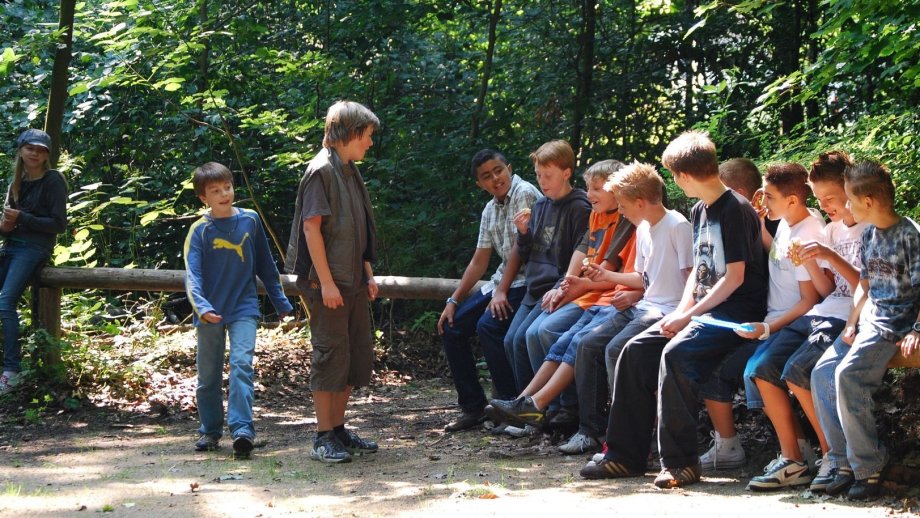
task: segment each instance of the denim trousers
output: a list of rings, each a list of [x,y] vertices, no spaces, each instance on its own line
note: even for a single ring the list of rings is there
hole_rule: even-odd
[[[862,324],[851,347],[839,338],[824,352],[811,374],[812,395],[817,415],[829,447],[829,459],[832,467],[851,467],[857,480],[866,479],[883,468],[888,460],[888,453],[878,436],[874,411],[873,395],[881,385],[888,363],[898,350],[896,341],[883,338],[871,325]]]
[[[23,241],[8,239],[0,251],[0,311],[0,322],[2,322],[4,346],[3,351],[3,371],[17,372],[21,371],[21,346],[19,332],[19,316],[17,310],[18,303],[26,287],[37,271],[49,259],[49,252],[41,247]]]
[[[453,325],[445,325],[442,343],[446,359],[452,375],[458,396],[458,403],[465,412],[473,413],[481,411],[487,403],[485,394],[479,382],[478,370],[470,341],[473,336],[478,334],[480,343],[490,372],[495,391],[495,397],[499,399],[514,399],[518,394],[513,371],[504,350],[504,339],[513,319],[504,320],[496,319],[488,309],[493,293],[484,294],[477,290],[459,305],[454,315]],[[525,287],[509,289],[508,300],[514,312],[517,312],[526,291]]]
[[[252,409],[254,397],[253,378],[253,358],[256,341],[257,320],[253,318],[245,318],[234,322],[213,324],[201,322],[197,330],[197,359],[198,381],[196,393],[200,423],[199,433],[218,438],[222,436],[223,413],[222,378],[227,334],[230,342],[229,367],[229,392],[227,400],[227,423],[232,438],[243,436],[255,439]]]
[[[560,340],[564,342],[560,347],[566,347],[575,332],[569,332],[575,325],[580,330],[579,322],[585,311],[575,303],[569,303],[551,312],[543,311],[530,326],[526,333],[527,351],[533,373],[537,372],[547,358],[551,348]],[[578,403],[574,384],[570,384],[549,407],[549,409],[556,409],[559,405],[570,408],[576,407]]]
[[[810,315],[805,315],[796,319],[763,342],[758,347],[747,363],[744,373],[745,392],[749,408],[764,408],[764,403],[759,389],[756,385],[755,378],[759,378],[784,390],[788,389],[787,380],[803,388],[810,389],[810,374],[817,361],[843,329],[845,322],[840,319]]]
[[[532,304],[521,304],[515,313],[504,339],[503,345],[507,359],[512,368],[516,387],[516,395],[521,393],[533,379],[534,373],[529,359],[526,341],[526,333],[530,326],[543,312],[538,300]]]

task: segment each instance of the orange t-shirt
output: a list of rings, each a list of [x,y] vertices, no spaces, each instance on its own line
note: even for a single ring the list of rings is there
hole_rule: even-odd
[[[605,259],[617,225],[622,220],[619,212],[601,214],[592,211],[589,220],[589,238],[587,256],[594,264],[601,264]],[[577,298],[573,302],[583,309],[587,309],[593,305],[610,305],[613,295],[618,291],[632,289],[618,284],[614,289],[603,292],[597,291],[590,291]],[[633,272],[635,260],[635,235],[633,234],[621,251],[619,255],[623,263],[622,272]]]

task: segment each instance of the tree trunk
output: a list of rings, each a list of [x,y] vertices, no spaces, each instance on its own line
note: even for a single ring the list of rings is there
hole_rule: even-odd
[[[206,92],[209,87],[208,75],[209,67],[210,37],[204,41],[204,48],[198,58],[198,91],[200,94]],[[199,29],[203,33],[207,31],[208,19],[208,5],[207,0],[198,0]],[[200,97],[197,102],[199,114],[199,118],[202,117],[204,98]]]
[[[778,76],[785,76],[800,70],[800,52],[802,41],[802,15],[801,0],[787,0],[779,3],[773,14],[771,23],[772,27],[770,37],[774,53],[774,60]],[[804,121],[804,110],[802,104],[791,99],[797,93],[793,88],[781,93],[782,101],[780,109],[781,126],[782,134],[787,135],[799,124]]]
[[[53,66],[51,90],[50,89],[44,129],[52,138],[52,148],[49,157],[52,167],[56,167],[60,154],[63,119],[68,95],[67,90],[69,79],[69,65],[72,55],[73,28],[76,0],[62,0],[60,9],[59,28],[63,30],[61,38],[58,42]]]
[[[476,107],[472,117],[471,130],[471,138],[475,141],[480,136],[480,124],[485,104],[485,99],[488,92],[488,83],[490,79],[496,41],[497,25],[500,19],[502,4],[502,0],[496,0],[490,15],[490,17],[487,52],[481,82],[479,94],[476,101]]]
[[[593,0],[581,0],[582,22],[582,28],[579,38],[579,58],[576,73],[576,93],[574,109],[572,137],[571,142],[576,158],[580,155],[582,144],[582,137],[585,115],[590,110],[593,83],[594,49],[597,15],[597,3]]]

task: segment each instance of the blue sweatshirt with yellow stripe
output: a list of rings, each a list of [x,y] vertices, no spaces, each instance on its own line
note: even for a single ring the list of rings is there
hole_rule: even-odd
[[[221,324],[227,324],[243,318],[260,316],[256,278],[261,279],[276,311],[280,313],[290,312],[293,308],[283,292],[278,271],[271,254],[267,239],[259,217],[254,211],[237,208],[234,216],[216,219],[207,214],[192,224],[184,244],[184,253],[186,269],[186,293],[194,309],[193,319],[196,326],[200,324],[200,316],[208,312],[213,312],[222,317]]]

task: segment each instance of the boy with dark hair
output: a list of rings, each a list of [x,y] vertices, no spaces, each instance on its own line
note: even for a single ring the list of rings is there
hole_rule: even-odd
[[[735,158],[720,163],[719,168],[719,173],[720,179],[724,185],[740,194],[751,201],[755,195],[762,187],[762,179],[760,171],[756,165],[752,160],[745,158]]]
[[[806,202],[811,193],[807,183],[808,174],[802,166],[792,163],[772,165],[767,170],[764,203],[769,216],[779,219],[780,224],[770,246],[768,312],[764,322],[750,323],[751,331],[737,331],[740,335],[751,340],[759,340],[744,372],[748,408],[763,408],[777,431],[782,451],[777,460],[770,463],[761,475],[753,478],[747,488],[759,491],[806,484],[813,478],[805,456],[812,452],[792,411],[787,388],[781,378],[786,362],[805,340],[821,341],[829,328],[810,313],[823,294],[830,292],[830,281],[816,261],[802,262],[799,253],[802,242],[823,241],[824,222],[809,211]]]
[[[234,454],[239,458],[248,458],[253,448],[256,433],[253,425],[252,406],[254,396],[252,363],[256,342],[257,319],[260,315],[256,284],[257,277],[262,281],[276,311],[283,317],[293,309],[283,292],[278,271],[271,254],[266,236],[258,216],[254,211],[233,207],[234,193],[231,172],[221,164],[210,162],[195,169],[192,181],[196,196],[211,209],[207,214],[192,224],[184,244],[187,295],[194,311],[193,320],[197,330],[197,358],[198,380],[196,396],[200,421],[199,438],[195,445],[196,451],[210,451],[218,448],[223,426],[222,385],[223,364],[227,333],[230,340],[227,421],[233,441]]]
[[[522,210],[514,218],[517,233],[517,245],[522,261],[526,262],[525,273],[527,291],[505,335],[504,348],[512,367],[518,392],[527,387],[534,375],[528,354],[526,336],[528,328],[542,312],[544,307],[552,307],[554,300],[558,302],[559,288],[576,247],[588,227],[588,221],[591,210],[585,191],[572,186],[571,179],[574,168],[574,153],[568,143],[562,140],[554,140],[544,144],[531,154],[539,186],[545,197],[535,203],[531,212]]]
[[[478,376],[478,371],[470,343],[472,336],[477,333],[498,398],[512,398],[517,392],[513,374],[503,347],[503,341],[514,312],[518,309],[526,291],[524,276],[520,269],[521,262],[515,243],[514,216],[523,210],[530,210],[536,200],[542,197],[538,189],[512,172],[511,167],[504,155],[491,149],[483,149],[472,158],[471,171],[477,186],[493,196],[482,211],[478,241],[473,256],[464,272],[459,285],[448,299],[437,324],[446,357],[458,395],[462,415],[445,427],[445,431],[452,432],[470,428],[482,422],[487,401]],[[470,294],[475,283],[480,280],[488,267],[493,248],[499,255],[501,262],[487,283],[480,289]]]
[[[875,498],[880,494],[882,472],[888,461],[888,452],[877,435],[872,394],[880,387],[889,362],[899,349],[906,358],[920,347],[920,226],[910,219],[897,214],[894,209],[894,186],[889,171],[877,162],[865,161],[848,168],[845,173],[845,190],[850,210],[856,221],[870,224],[862,234],[859,256],[861,261],[859,283],[853,296],[855,304],[846,322],[843,332],[819,360],[811,375],[815,408],[829,447],[828,458],[836,477],[824,489],[829,496],[847,492],[848,498],[856,500]]]
[[[345,426],[345,412],[354,387],[369,385],[374,361],[373,343],[368,305],[378,292],[371,265],[375,258],[376,229],[369,195],[355,162],[362,161],[373,143],[372,135],[381,122],[368,108],[356,102],[340,101],[330,106],[326,116],[323,147],[311,161],[299,184],[285,267],[289,271],[298,275],[297,286],[307,304],[313,349],[310,380],[317,422],[317,433],[311,453],[312,459],[327,463],[351,462],[353,454],[374,453],[379,448],[375,442],[361,438],[355,431]]]
[[[582,468],[581,475],[587,478],[606,478],[639,476],[644,473],[656,416],[662,470],[655,480],[656,486],[663,488],[681,487],[699,481],[701,473],[696,441],[699,384],[707,379],[720,360],[736,348],[743,338],[729,329],[690,321],[693,316],[708,316],[732,322],[759,321],[765,313],[766,287],[761,249],[760,222],[752,207],[738,194],[726,188],[719,179],[715,145],[704,132],[688,131],[669,144],[661,158],[687,196],[701,198],[692,211],[694,247],[694,272],[688,280],[677,308],[657,323],[627,343],[617,363],[607,437],[608,451],[600,462]]]

